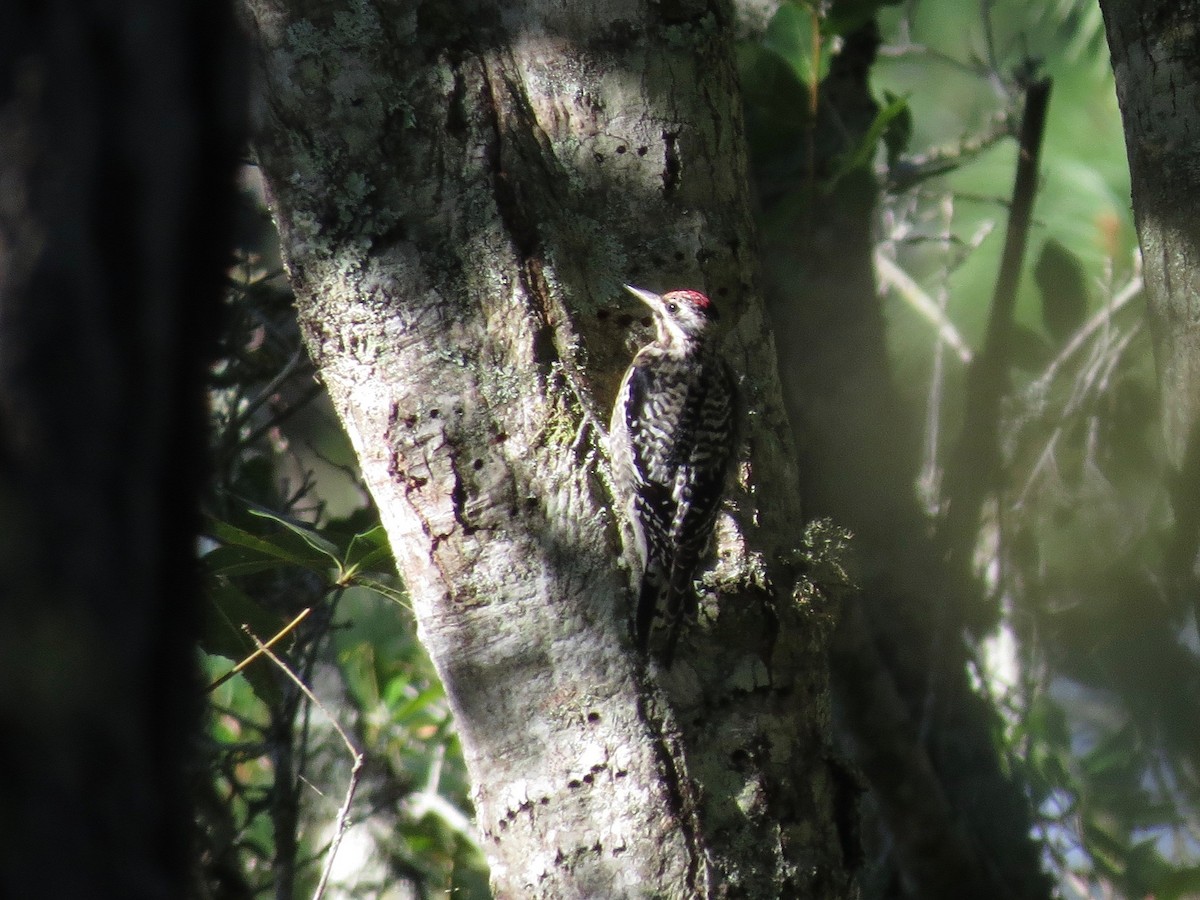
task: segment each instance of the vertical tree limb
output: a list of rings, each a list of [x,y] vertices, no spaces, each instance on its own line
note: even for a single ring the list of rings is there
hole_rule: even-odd
[[[951,567],[966,571],[976,539],[982,506],[987,495],[995,490],[999,463],[1000,403],[1010,388],[1009,379],[1014,312],[1033,207],[1038,187],[1038,168],[1051,86],[1050,79],[1042,79],[1028,86],[1018,142],[1018,157],[1004,247],[996,280],[983,347],[969,367],[964,400],[964,420],[958,443],[948,462],[944,483],[948,509],[939,527],[939,541],[946,551]]]

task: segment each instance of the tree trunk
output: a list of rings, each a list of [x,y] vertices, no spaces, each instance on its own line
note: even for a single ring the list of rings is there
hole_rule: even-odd
[[[1200,25],[1200,4],[1146,0],[1115,3],[1106,0],[1102,3],[1125,132],[1130,169],[1133,206],[1142,250],[1150,326],[1153,335],[1163,397],[1164,427],[1170,461],[1177,469],[1183,466],[1200,412],[1200,225],[1194,213],[1200,194],[1200,169],[1197,165],[1198,150],[1191,130],[1200,98],[1200,73],[1192,56],[1193,44],[1189,38]]]
[[[789,426],[781,410],[773,347],[754,288],[754,260],[726,3],[695,0],[663,5],[533,2],[383,7],[247,0],[264,64],[263,118],[257,144],[309,348],[355,446],[393,545],[419,624],[456,715],[498,897],[746,896],[841,897],[849,886],[835,821],[838,774],[828,758],[827,642],[836,609],[808,580]],[[601,446],[608,405],[646,323],[621,297],[622,280],[652,288],[697,287],[714,297],[728,326],[723,348],[741,378],[747,432],[736,489],[718,528],[719,560],[705,575],[698,624],[689,628],[670,671],[637,660],[629,636],[630,589]]]
[[[0,539],[0,717],[4,730],[0,803],[0,897],[188,897],[192,873],[188,759],[197,731],[200,698],[193,663],[198,619],[194,553],[205,446],[204,374],[217,312],[245,93],[233,48],[234,22],[219,4],[138,2],[7,4],[0,20]]]
[[[1159,0],[1101,0],[1125,133],[1131,178],[1132,200],[1143,260],[1148,319],[1155,349],[1168,465],[1173,470],[1169,485],[1177,524],[1176,545],[1168,560],[1172,575],[1185,581],[1184,594],[1193,593],[1197,544],[1200,539],[1200,365],[1200,222],[1194,213],[1200,198],[1200,161],[1194,131],[1200,99],[1200,73],[1195,60],[1195,34],[1200,25],[1200,3]]]

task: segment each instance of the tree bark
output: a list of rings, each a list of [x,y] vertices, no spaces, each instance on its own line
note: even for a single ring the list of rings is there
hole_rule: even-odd
[[[431,3],[402,7],[246,0],[265,70],[257,153],[266,177],[307,344],[348,431],[390,536],[419,624],[457,718],[495,891],[501,897],[742,896],[842,897],[850,890],[835,818],[839,775],[828,757],[827,641],[836,609],[808,579],[790,433],[780,402],[773,346],[754,289],[754,261],[726,3],[704,0],[667,4]],[[741,378],[747,437],[699,612],[669,672],[637,660],[629,638],[629,584],[602,453],[602,426],[643,317],[620,301],[622,280],[653,288],[698,287],[714,297],[728,326],[723,348]]]
[[[205,447],[204,370],[215,329],[244,100],[231,17],[218,3],[59,2],[6,5],[0,17],[0,535],[0,719],[3,723],[0,865],[0,896],[175,898],[188,896],[193,868],[187,759],[194,745],[200,698],[193,663],[198,620],[194,552]]]
[[[1149,319],[1158,364],[1168,456],[1173,467],[1182,469],[1187,453],[1200,451],[1192,442],[1200,410],[1200,253],[1200,225],[1194,213],[1200,194],[1200,170],[1193,128],[1200,95],[1200,63],[1195,60],[1193,34],[1200,25],[1200,3],[1165,1],[1115,2],[1103,0],[1102,6],[1114,69],[1130,167],[1133,207],[1142,251]]]
[[[1130,169],[1133,209],[1142,253],[1148,321],[1155,349],[1167,461],[1171,470],[1168,485],[1176,521],[1174,544],[1167,558],[1168,572],[1181,598],[1194,598],[1197,546],[1200,541],[1200,373],[1200,224],[1194,212],[1200,199],[1200,161],[1194,133],[1200,101],[1200,67],[1195,56],[1195,34],[1200,25],[1200,3],[1157,0],[1101,1],[1113,65]]]

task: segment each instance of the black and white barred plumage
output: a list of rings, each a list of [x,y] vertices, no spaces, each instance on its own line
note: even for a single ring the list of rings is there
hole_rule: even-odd
[[[643,574],[635,620],[635,637],[642,652],[647,651],[656,612],[662,612],[667,630],[664,661],[670,664],[685,612],[693,597],[693,575],[710,539],[735,450],[736,396],[733,375],[710,340],[717,313],[709,298],[697,291],[673,291],[660,296],[646,290],[625,286],[653,310],[657,337],[637,353],[623,380],[612,415],[609,443],[619,501],[625,504]]]

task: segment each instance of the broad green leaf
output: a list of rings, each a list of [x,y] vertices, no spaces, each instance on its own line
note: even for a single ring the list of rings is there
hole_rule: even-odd
[[[814,36],[813,32],[814,12],[805,6],[785,3],[781,5],[769,23],[761,44],[776,54],[788,64],[803,83],[812,84],[814,80],[820,80],[824,73],[823,66],[827,54],[822,52],[819,35],[817,47],[818,56],[814,59]]]
[[[376,592],[406,609],[411,611],[411,607],[405,590],[388,585],[376,579],[367,577],[355,577],[355,584],[367,588]]]
[[[255,645],[242,626],[248,626],[253,633],[263,641],[269,640],[285,623],[279,615],[269,612],[252,598],[223,578],[210,579],[206,594],[211,607],[200,641],[202,649],[209,654],[222,656],[238,661],[254,651]]]
[[[445,717],[445,711],[440,702],[444,697],[444,692],[440,684],[432,685],[417,696],[393,711],[392,720],[399,724],[412,724],[411,720],[418,716],[440,723]],[[439,704],[435,710],[429,708],[434,704]]]
[[[276,522],[300,537],[312,548],[325,556],[337,566],[341,566],[342,555],[339,547],[317,532],[287,519],[264,510],[250,509],[249,513]]]
[[[213,537],[220,541],[256,551],[264,557],[282,560],[307,569],[315,569],[318,558],[310,554],[297,553],[294,549],[283,546],[273,538],[263,538],[223,521],[210,519],[207,531]]]
[[[381,524],[368,531],[353,535],[345,556],[345,568],[350,575],[363,571],[372,571],[377,567],[386,566],[393,569],[391,548],[388,542],[385,529]]]
[[[1038,332],[1016,321],[1012,326],[1010,337],[1010,358],[1013,365],[1024,372],[1041,373],[1053,358],[1053,349]]]
[[[1089,304],[1089,292],[1084,267],[1076,255],[1054,237],[1050,237],[1044,243],[1033,270],[1034,280],[1041,294],[1043,323],[1048,333],[1060,344],[1065,343],[1086,320]]]
[[[231,544],[224,544],[205,554],[202,560],[206,568],[215,575],[230,577],[251,575],[296,564],[288,560],[282,559],[277,556],[266,557],[259,551]]]
[[[352,647],[343,649],[338,656],[349,688],[359,699],[360,704],[363,709],[369,710],[377,706],[381,700],[375,647],[370,643],[364,641]]]

